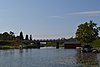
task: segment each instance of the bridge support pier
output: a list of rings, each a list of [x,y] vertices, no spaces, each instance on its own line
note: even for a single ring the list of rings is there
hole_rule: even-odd
[[[40,49],[40,42],[37,42],[37,48]]]
[[[57,42],[56,45],[56,49],[59,49],[59,42]]]

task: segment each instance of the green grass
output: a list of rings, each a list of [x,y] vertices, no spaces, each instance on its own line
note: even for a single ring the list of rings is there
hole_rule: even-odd
[[[97,40],[96,40],[92,42],[92,46],[96,48],[100,48],[100,39],[99,39]]]
[[[0,49],[14,49],[16,47],[12,46],[0,46]]]

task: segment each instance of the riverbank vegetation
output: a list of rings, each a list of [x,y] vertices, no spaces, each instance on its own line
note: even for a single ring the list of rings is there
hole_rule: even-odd
[[[96,39],[96,40],[92,42],[92,46],[95,48],[100,48],[100,39]]]
[[[20,46],[20,45],[28,47],[35,47],[33,45],[28,42],[28,41],[32,41],[32,36],[31,34],[29,38],[27,34],[26,33],[26,37],[24,39],[23,32],[19,32],[21,33],[17,36],[15,36],[14,32],[11,31],[9,32],[0,33],[0,49],[16,49],[14,48],[18,49]]]
[[[92,21],[88,22],[86,22],[82,24],[79,25],[77,30],[76,33],[76,37],[81,43],[81,44],[85,45],[84,44],[90,45],[90,44],[94,47],[100,47],[100,39],[99,35],[100,27],[96,26],[98,25]]]

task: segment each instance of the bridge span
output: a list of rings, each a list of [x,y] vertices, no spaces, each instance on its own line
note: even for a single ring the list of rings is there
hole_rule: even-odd
[[[66,42],[68,40],[66,39],[42,39],[38,40],[23,40],[24,44],[25,42],[28,43],[34,44],[38,47],[36,48],[40,48],[41,46],[41,42],[46,42],[46,43],[50,42],[54,43],[56,48],[59,49],[59,45],[62,43]]]

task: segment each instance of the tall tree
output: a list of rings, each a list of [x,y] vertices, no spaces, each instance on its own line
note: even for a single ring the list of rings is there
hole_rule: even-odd
[[[12,36],[14,36],[14,32],[10,31],[9,35],[10,34]]]
[[[24,40],[23,34],[24,33],[20,32],[20,40]]]
[[[32,35],[30,35],[30,40],[32,40]]]
[[[10,40],[15,40],[16,39],[14,33],[15,32],[10,31],[9,36],[10,36]]]
[[[99,26],[98,28],[96,23],[93,23],[93,21],[88,22],[90,23],[86,22],[84,24],[80,24],[78,27],[77,31],[76,32],[76,38],[82,43],[90,43],[98,37],[98,34],[100,30],[100,28]]]
[[[26,35],[25,40],[29,40],[28,35]]]

